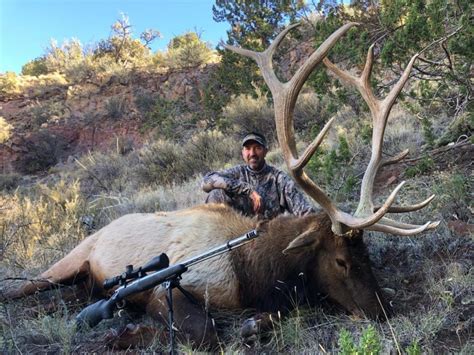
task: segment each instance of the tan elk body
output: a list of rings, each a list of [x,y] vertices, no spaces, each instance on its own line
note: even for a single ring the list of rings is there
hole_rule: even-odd
[[[139,266],[160,253],[167,252],[172,264],[195,256],[258,227],[261,237],[238,249],[194,266],[183,275],[182,286],[193,294],[200,302],[207,302],[211,308],[227,308],[231,309],[251,307],[261,311],[272,311],[290,307],[287,291],[294,287],[297,294],[304,289],[304,295],[293,295],[302,300],[314,301],[318,293],[322,292],[351,312],[375,317],[383,313],[379,288],[371,270],[369,258],[362,238],[363,230],[373,230],[402,235],[413,235],[435,227],[437,223],[414,225],[398,222],[386,217],[386,213],[399,213],[417,210],[427,205],[433,197],[413,206],[392,206],[396,193],[403,187],[403,182],[397,186],[381,207],[375,207],[372,200],[374,178],[380,167],[402,159],[406,152],[390,159],[382,158],[383,135],[391,107],[407,80],[416,56],[411,60],[399,81],[384,100],[376,99],[369,84],[373,58],[371,46],[361,78],[357,78],[339,69],[326,59],[324,63],[330,70],[347,83],[356,86],[369,106],[373,121],[372,156],[363,179],[359,206],[353,215],[339,210],[326,194],[305,173],[303,169],[320,144],[333,120],[329,121],[316,138],[300,156],[297,152],[293,126],[293,112],[297,97],[304,83],[316,65],[322,62],[328,52],[341,36],[356,24],[350,23],[335,31],[307,60],[287,83],[280,82],[272,69],[272,55],[292,26],[280,33],[268,49],[260,53],[228,46],[226,48],[255,59],[273,96],[278,139],[290,174],[297,184],[323,208],[324,212],[303,217],[283,216],[257,226],[257,221],[243,216],[223,205],[204,205],[173,212],[150,214],[132,214],[121,217],[85,240],[61,260],[39,276],[37,282],[28,282],[6,294],[10,298],[23,296],[58,283],[88,281],[100,285],[106,279],[121,273],[128,264]],[[197,342],[205,337],[212,344],[212,330],[206,322],[206,314],[200,308],[190,304],[176,293],[176,323]],[[142,304],[154,317],[163,312],[164,288],[158,287],[151,291],[132,297],[131,301]],[[288,290],[280,290],[278,282],[288,285]]]

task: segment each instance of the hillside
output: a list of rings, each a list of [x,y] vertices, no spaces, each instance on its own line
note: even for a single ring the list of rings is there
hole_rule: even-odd
[[[170,102],[178,100],[199,108],[202,93],[201,88],[207,81],[212,65],[207,67],[181,70],[171,70],[163,72],[132,72],[124,78],[116,76],[99,76],[78,83],[68,84],[64,77],[48,75],[37,77],[20,77],[20,81],[24,82],[22,89],[12,95],[0,97],[0,114],[12,128],[10,139],[0,146],[0,157],[4,172],[35,172],[33,167],[24,166],[26,156],[36,157],[39,161],[46,150],[54,155],[53,160],[38,168],[40,172],[56,163],[63,162],[72,156],[79,156],[89,151],[105,150],[113,146],[119,138],[137,147],[150,137],[150,129],[144,127],[146,120],[142,106],[150,103],[153,98],[158,96]]]

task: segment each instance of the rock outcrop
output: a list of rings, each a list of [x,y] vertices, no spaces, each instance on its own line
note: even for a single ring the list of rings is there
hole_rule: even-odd
[[[24,158],[35,154],[34,150],[48,150],[44,147],[53,145],[57,160],[63,160],[72,155],[79,155],[88,151],[105,149],[115,144],[118,138],[125,139],[135,145],[139,145],[146,139],[149,132],[143,130],[144,113],[140,106],[140,98],[149,98],[159,97],[170,101],[181,100],[197,108],[202,95],[202,88],[214,66],[209,65],[205,67],[161,72],[134,71],[124,76],[113,75],[93,77],[79,83],[71,83],[59,82],[36,86],[33,78],[29,87],[14,95],[0,97],[0,115],[13,127],[10,138],[0,146],[0,162],[3,172],[19,171],[24,173],[32,170],[22,166]]]

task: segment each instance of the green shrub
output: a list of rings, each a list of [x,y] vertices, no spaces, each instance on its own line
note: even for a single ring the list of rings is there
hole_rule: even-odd
[[[414,177],[418,175],[422,175],[427,173],[431,171],[434,167],[434,162],[430,157],[426,156],[425,156],[414,166],[407,168],[405,172],[405,175],[410,178]]]
[[[235,140],[230,137],[225,137],[220,131],[210,131],[196,134],[185,144],[183,159],[185,163],[190,169],[190,174],[202,173],[206,173],[212,170],[220,169],[225,165],[233,161],[238,154],[238,149],[239,145]]]
[[[300,94],[295,107],[294,120],[295,131],[299,133],[304,139],[309,140],[314,139],[327,121],[336,113],[340,106],[336,106],[332,107],[332,99],[327,96],[320,97],[316,94],[311,92]]]
[[[19,93],[20,89],[19,82],[16,73],[12,72],[7,72],[4,74],[0,75],[0,94],[7,95],[11,95]]]
[[[92,55],[85,55],[82,60],[75,61],[71,63],[67,63],[66,68],[65,66],[64,74],[67,79],[69,83],[81,83],[87,79],[95,76],[96,72],[98,72],[98,68],[92,59]]]
[[[339,143],[337,148],[327,151],[320,147],[313,156],[308,164],[307,169],[312,177],[319,181],[323,181],[327,184],[332,184],[335,180],[336,171],[346,171],[348,168],[346,163],[349,161],[352,155],[350,151],[349,145],[345,136],[339,134]],[[353,178],[348,182],[349,186],[353,184]],[[322,174],[321,178],[319,174]]]
[[[0,117],[0,144],[2,144],[6,142],[10,137],[13,126],[8,123],[1,115]]]
[[[433,185],[432,190],[436,197],[433,203],[433,208],[437,210],[445,216],[445,218],[451,219],[454,216],[464,221],[469,222],[472,217],[471,209],[473,204],[472,197],[472,192],[473,180],[472,176],[466,176],[459,173],[454,173],[444,172],[436,176],[436,183]]]
[[[153,108],[157,99],[155,95],[149,92],[142,90],[137,90],[134,94],[134,103],[138,110],[139,110],[143,117],[146,117],[147,114],[152,111]]]
[[[124,99],[120,97],[116,96],[112,97],[106,101],[106,107],[107,113],[110,118],[114,120],[119,120],[124,116],[126,108],[126,103]]]
[[[208,43],[202,41],[197,33],[193,32],[189,32],[175,37],[168,43],[168,51],[166,54],[166,63],[169,68],[179,68],[196,67],[207,63],[213,58],[213,52]]]
[[[349,146],[347,139],[344,135],[339,135],[339,144],[337,158],[339,162],[346,162],[350,160],[351,156],[351,154]]]
[[[276,129],[274,119],[274,112],[272,107],[268,102],[267,98],[261,91],[257,90],[256,98],[248,95],[241,95],[232,98],[225,108],[223,110],[223,118],[232,125],[235,133],[242,135],[252,131],[256,132],[260,132],[264,134],[269,142],[274,142],[276,135]]]
[[[372,136],[372,132],[373,130],[371,125],[367,123],[363,123],[360,130],[360,136],[365,144],[371,144]]]
[[[182,146],[168,141],[161,140],[145,145],[138,153],[139,162],[136,168],[136,175],[140,182],[151,185],[168,185],[180,182],[186,179],[190,175],[190,170],[183,160],[184,150]]]
[[[339,349],[340,354],[346,355],[350,355],[357,354],[357,348],[352,336],[350,332],[345,329],[341,329],[343,330],[340,332],[338,341]]]
[[[10,191],[16,188],[21,180],[21,175],[14,173],[3,173],[5,174],[0,174],[0,191]]]
[[[142,43],[139,39],[132,38],[132,27],[130,24],[128,16],[122,13],[119,19],[116,20],[111,27],[111,34],[109,38],[104,40],[99,41],[93,53],[94,59],[106,59],[106,61],[115,63],[125,67],[135,67],[149,64],[151,59],[150,50],[147,45],[161,35],[157,30],[146,30],[141,34],[141,38],[146,43]]]
[[[180,183],[193,177],[197,174],[202,174],[213,170],[222,168],[226,163],[233,162],[237,154],[238,143],[234,141],[231,137],[225,137],[221,132],[215,131],[197,133],[189,139],[185,145],[165,140],[161,140],[147,144],[138,151],[138,165],[135,170],[138,179],[140,183],[154,186],[159,185],[170,185],[176,183]]]
[[[356,190],[357,185],[359,182],[359,181],[356,176],[355,177],[352,173],[345,178],[344,183],[342,189],[342,193],[347,196],[355,192]]]
[[[24,75],[28,75],[35,76],[44,75],[49,73],[48,68],[45,57],[40,57],[26,63],[26,64],[22,66],[21,74]]]
[[[80,168],[78,176],[81,182],[82,188],[87,195],[94,195],[106,192],[115,192],[119,193],[124,191],[132,182],[128,173],[131,163],[126,158],[114,150],[106,153],[98,152],[90,153],[81,157],[77,162]]]
[[[430,148],[434,145],[435,141],[436,138],[434,134],[431,120],[427,118],[425,118],[421,120],[422,129],[424,138],[426,143]]]
[[[47,68],[47,72],[50,73],[57,72],[61,73],[65,73],[69,67],[76,65],[84,60],[85,54],[81,43],[77,39],[65,40],[60,46],[56,40],[51,40],[49,47],[48,47],[44,56],[44,64]]]
[[[50,101],[46,101],[46,102],[38,104],[37,106],[33,106],[29,111],[30,114],[36,127],[40,127],[43,123],[47,123],[51,120],[58,120],[66,115],[66,109],[64,103],[59,101],[54,102]]]
[[[468,111],[458,116],[449,124],[447,129],[445,133],[438,139],[436,141],[435,145],[440,146],[445,145],[451,142],[457,142],[461,136],[470,137],[472,144],[473,140],[472,132],[474,131],[474,112],[470,112]]]
[[[422,354],[422,350],[419,344],[418,345],[418,341],[414,341],[411,345],[406,348],[405,351],[407,355],[420,355]]]
[[[380,353],[382,349],[380,336],[376,329],[370,324],[362,333],[359,340],[359,344],[355,344],[354,340],[352,336],[348,331],[344,329],[340,332],[338,341],[339,349],[340,353],[344,355],[376,355]]]
[[[157,97],[151,111],[146,116],[146,121],[143,129],[155,128],[158,137],[163,138],[174,139],[174,140],[182,138],[188,129],[196,123],[194,121],[195,117],[184,100],[168,100],[161,97]]]

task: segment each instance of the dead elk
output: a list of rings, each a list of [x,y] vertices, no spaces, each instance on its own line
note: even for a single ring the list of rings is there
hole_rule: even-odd
[[[352,313],[374,317],[383,314],[375,294],[380,292],[371,270],[369,258],[360,232],[350,238],[336,236],[332,233],[330,219],[324,214],[315,214],[302,217],[282,216],[258,226],[260,237],[250,243],[221,256],[196,265],[184,274],[180,284],[202,304],[207,303],[211,309],[234,309],[253,308],[264,313],[289,310],[293,305],[316,301],[318,293],[324,293]],[[17,298],[60,284],[71,283],[70,280],[81,280],[86,285],[101,285],[105,279],[121,273],[127,264],[140,265],[165,250],[173,264],[223,243],[256,227],[257,220],[242,216],[229,207],[222,205],[203,205],[175,212],[152,214],[132,214],[121,217],[86,239],[67,255],[38,277],[37,281],[25,283],[20,287],[7,293],[7,298]],[[206,314],[199,306],[195,306],[179,293],[174,292],[175,320],[182,332],[192,336],[196,344],[213,343],[214,331]],[[153,291],[135,295],[128,302],[140,305],[153,317],[163,320],[161,315],[166,315],[165,289],[157,287]],[[208,324],[207,329],[203,329],[203,324]]]
[[[397,213],[415,211],[427,205],[433,197],[413,206],[392,206],[397,193],[403,187],[403,182],[397,186],[381,207],[375,207],[372,199],[374,179],[379,167],[404,158],[406,152],[388,160],[382,158],[382,140],[389,114],[397,96],[408,79],[416,54],[411,60],[398,82],[385,99],[379,100],[373,95],[370,83],[370,75],[373,62],[372,47],[369,51],[365,67],[360,78],[339,69],[326,59],[323,63],[342,80],[357,87],[370,109],[373,121],[372,155],[363,178],[359,205],[354,215],[343,211],[305,174],[303,169],[318,147],[333,121],[329,121],[316,138],[300,156],[297,152],[293,126],[293,112],[298,94],[313,68],[323,60],[340,37],[356,24],[350,22],[337,30],[313,53],[288,82],[281,83],[272,69],[272,57],[277,47],[293,25],[284,30],[263,53],[229,46],[225,48],[255,59],[273,96],[277,134],[290,175],[300,187],[322,207],[324,212],[303,217],[282,216],[258,226],[262,236],[239,249],[196,265],[184,274],[182,284],[197,300],[214,308],[234,309],[251,307],[261,311],[273,311],[287,309],[299,301],[314,301],[318,293],[323,293],[350,312],[377,318],[382,312],[379,288],[371,270],[369,258],[363,240],[363,230],[373,230],[399,235],[413,235],[436,227],[437,223],[426,222],[423,226],[403,223],[384,217],[388,213]],[[132,214],[121,217],[89,237],[39,277],[42,281],[25,283],[20,287],[7,293],[8,298],[20,297],[71,280],[86,280],[100,286],[105,279],[121,273],[126,264],[141,265],[162,252],[166,252],[172,264],[196,255],[257,227],[257,221],[244,217],[224,205],[205,205],[173,212],[152,214]],[[191,303],[179,293],[175,292],[176,325],[198,345],[204,342],[211,344],[216,342],[214,330],[203,309]],[[151,291],[133,296],[128,302],[142,305],[152,317],[165,318],[165,291],[160,286]]]

